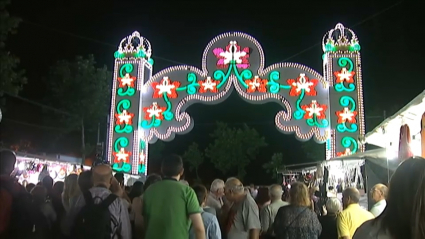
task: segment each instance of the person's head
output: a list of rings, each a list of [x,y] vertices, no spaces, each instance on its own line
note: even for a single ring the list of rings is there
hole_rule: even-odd
[[[341,203],[339,199],[335,197],[331,197],[333,198],[328,198],[326,202],[326,210],[329,215],[334,215],[341,211],[342,208]]]
[[[112,174],[112,170],[110,166],[105,164],[101,164],[96,166],[93,168],[93,176],[92,174],[93,180],[93,186],[97,187],[101,186],[102,187],[110,188],[111,187],[113,175]]]
[[[307,187],[304,183],[300,182],[296,182],[292,184],[291,183],[291,187],[289,191],[289,203],[294,206],[301,206],[310,207],[311,205],[311,200],[309,192]]]
[[[5,175],[9,176],[13,171],[15,167],[16,161],[16,156],[14,152],[10,150],[1,150],[0,153],[0,175]]]
[[[32,183],[30,183],[26,185],[26,190],[29,194],[31,191],[36,185]]]
[[[78,180],[77,180],[79,188],[81,192],[85,192],[89,190],[89,189],[93,187],[92,172],[93,171],[82,171],[78,176]]]
[[[241,200],[245,194],[245,189],[243,185],[239,179],[234,178],[229,180],[225,183],[225,186],[224,193],[227,200],[231,202],[235,202]]]
[[[49,176],[45,176],[42,180],[42,182],[41,180],[43,186],[48,190],[51,190],[53,188],[53,184],[54,182],[53,178]]]
[[[281,185],[277,184],[276,184],[269,186],[269,191],[270,199],[273,201],[281,200],[283,193],[284,192]]]
[[[180,177],[183,175],[184,171],[183,162],[181,157],[177,155],[169,155],[165,157],[164,156],[162,163],[161,169],[164,177],[173,178],[180,180]]]
[[[382,220],[382,228],[389,230],[392,237],[397,239],[402,238],[416,238],[421,239],[425,238],[425,163],[425,159],[418,157],[414,157],[406,160],[400,164],[390,180],[387,200],[387,205],[380,217]]]
[[[69,207],[69,199],[73,197],[78,195],[80,191],[79,189],[78,182],[78,175],[76,174],[70,174],[65,178],[63,192],[62,196],[67,207],[68,205]]]
[[[157,182],[162,180],[161,176],[157,174],[150,174],[146,179],[145,183],[143,187],[143,191],[145,191],[149,188],[148,187]]]
[[[54,183],[52,190],[53,193],[57,195],[61,195],[64,189],[64,182],[58,181]]]
[[[224,188],[225,184],[223,180],[219,179],[215,179],[212,183],[210,189],[210,193],[214,194],[216,197],[220,197],[224,196]]]
[[[354,204],[358,204],[360,200],[360,195],[359,191],[355,188],[346,188],[342,193],[342,201],[343,207],[344,209],[348,207],[349,205]]]
[[[32,196],[32,198],[36,205],[37,204],[41,204],[45,202],[47,195],[47,190],[44,186],[40,185],[37,185],[32,189],[30,193]]]
[[[133,185],[128,195],[131,200],[133,200],[133,198],[139,197],[141,196],[143,192],[143,188],[144,186],[143,182],[139,181],[136,181]]]
[[[203,207],[205,206],[205,204],[207,197],[208,193],[206,187],[202,185],[194,185],[192,188],[194,191],[196,195],[200,206]]]
[[[255,198],[255,200],[259,206],[262,206],[269,202],[271,199],[269,193],[269,188],[265,187],[262,187],[258,189],[258,192]]]
[[[115,173],[114,177],[115,177],[120,185],[121,186],[125,185],[124,184],[124,180],[125,182],[124,178],[124,174],[122,172],[118,172],[116,173]]]
[[[370,195],[371,193],[371,199],[372,197],[373,201],[378,202],[387,198],[388,190],[387,186],[386,186],[382,184],[376,184],[371,190]]]

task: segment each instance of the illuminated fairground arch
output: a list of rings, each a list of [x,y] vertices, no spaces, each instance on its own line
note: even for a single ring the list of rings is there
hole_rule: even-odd
[[[236,32],[227,33],[217,36],[207,45],[202,58],[202,69],[186,65],[167,68],[152,76],[153,62],[150,43],[136,32],[122,40],[115,55],[115,64],[107,157],[115,170],[135,174],[146,174],[148,158],[148,144],[153,143],[158,139],[166,141],[172,140],[176,134],[185,134],[193,128],[194,121],[185,111],[192,103],[216,104],[226,99],[234,88],[243,99],[252,103],[279,102],[283,109],[275,115],[276,128],[285,133],[294,133],[299,140],[307,140],[313,137],[319,143],[326,143],[326,158],[350,154],[364,150],[357,140],[364,136],[363,102],[361,77],[360,46],[355,33],[341,24],[337,26],[326,34],[323,39],[324,76],[310,68],[296,63],[279,63],[266,67],[264,65],[265,59],[262,48],[256,39],[244,33]]]

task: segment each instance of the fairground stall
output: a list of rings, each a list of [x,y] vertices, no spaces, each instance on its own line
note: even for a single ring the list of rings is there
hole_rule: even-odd
[[[412,156],[420,156],[425,157],[425,91],[424,91],[392,116],[386,119],[370,132],[366,134],[365,139],[367,144],[385,148],[387,154],[386,158],[391,160],[396,158],[400,161],[408,158]]]
[[[40,181],[46,176],[51,176],[55,182],[58,181],[63,181],[67,175],[75,173],[78,174],[84,170],[88,170],[91,168],[87,166],[82,166],[82,159],[63,155],[39,155],[17,152],[16,151],[17,157],[16,167],[14,172],[20,183],[32,183],[36,184]]]

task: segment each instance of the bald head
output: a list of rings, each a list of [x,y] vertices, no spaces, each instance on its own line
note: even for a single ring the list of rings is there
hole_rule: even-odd
[[[244,193],[244,187],[240,180],[236,178],[232,178],[228,180],[227,180],[225,184],[225,189],[228,190],[229,190],[236,194]]]
[[[380,192],[384,198],[386,198],[388,193],[388,187],[386,185],[382,184],[376,184],[373,188],[373,190],[376,190]]]
[[[355,188],[348,188],[344,190],[342,194],[343,195],[343,199],[347,200],[352,203],[349,204],[358,203],[359,203],[360,199],[360,195],[359,191]]]
[[[93,168],[93,184],[94,186],[103,185],[108,187],[111,185],[112,175],[112,170],[110,166],[108,165],[98,165]]]
[[[282,186],[277,184],[273,184],[275,185],[271,185],[269,189],[269,193],[272,200],[282,199],[281,198],[283,193]]]

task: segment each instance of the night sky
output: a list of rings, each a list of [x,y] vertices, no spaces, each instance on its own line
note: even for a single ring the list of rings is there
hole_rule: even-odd
[[[186,64],[200,67],[202,53],[207,43],[218,34],[228,31],[241,31],[250,34],[262,44],[267,65],[282,61],[295,62],[308,65],[322,74],[321,41],[324,34],[340,22],[356,31],[361,46],[366,117],[366,126],[368,131],[382,120],[382,110],[393,113],[425,89],[425,81],[423,74],[425,49],[423,45],[425,38],[421,31],[423,19],[418,0],[401,2],[392,0],[384,1],[371,0],[365,1],[329,1],[325,4],[320,1],[282,1],[278,4],[265,4],[272,1],[253,1],[253,5],[246,1],[172,1],[166,4],[162,1],[103,1],[96,0],[82,1],[47,0],[39,1],[13,0],[8,12],[24,19],[15,35],[11,36],[7,43],[9,50],[21,59],[21,67],[26,70],[29,81],[20,96],[38,102],[42,101],[45,87],[41,81],[51,65],[62,59],[72,59],[77,55],[94,54],[99,66],[106,65],[111,71],[114,61],[113,54],[122,38],[137,30],[151,42],[155,61],[154,72],[175,64]],[[252,105],[244,101],[235,92],[224,102],[215,106],[197,105],[190,106],[188,111],[195,120],[195,127],[189,134],[179,135],[171,142],[166,144],[166,151],[181,154],[191,142],[197,141],[203,149],[209,142],[209,133],[213,130],[215,121],[224,121],[235,127],[244,123],[255,128],[265,137],[269,147],[262,149],[261,154],[248,170],[248,178],[257,183],[265,183],[259,178],[265,173],[258,168],[276,152],[282,152],[288,164],[308,161],[300,149],[301,145],[293,135],[285,135],[278,132],[274,125],[274,116],[280,108],[278,104]],[[43,126],[43,117],[49,117],[49,112],[24,101],[8,98],[8,110],[1,125],[2,134],[15,139],[28,139],[35,142],[63,126],[58,124],[45,127],[27,126],[16,121]],[[79,136],[70,136],[67,145],[78,148]],[[221,108],[234,108],[234,114],[220,115]],[[106,133],[106,122],[102,123],[102,134]],[[63,149],[57,148],[58,153],[68,153]],[[207,163],[203,168],[209,168]]]

